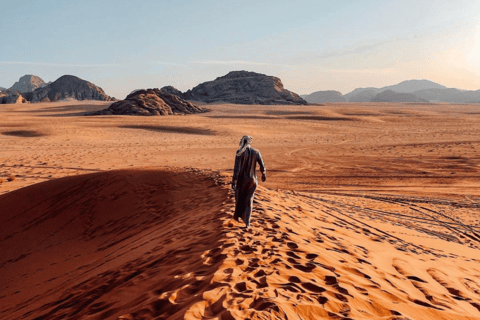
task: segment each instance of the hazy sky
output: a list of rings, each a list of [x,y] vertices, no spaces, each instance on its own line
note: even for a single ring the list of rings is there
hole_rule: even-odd
[[[344,94],[357,87],[384,86],[411,79],[428,79],[450,87],[474,90],[480,89],[480,1],[476,0],[328,1],[265,1],[261,0],[225,1],[163,1],[43,0],[24,1],[0,0],[0,86],[9,87],[23,74],[35,74],[47,81],[52,81],[65,74],[72,74],[101,86],[110,95],[123,99],[132,89],[172,85],[184,91],[202,82],[214,79],[232,70],[248,70],[280,77],[286,88],[300,94],[321,90],[338,90]]]

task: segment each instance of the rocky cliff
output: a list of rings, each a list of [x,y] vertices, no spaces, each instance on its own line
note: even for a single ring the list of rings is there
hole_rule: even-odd
[[[85,100],[91,100],[110,101],[111,99],[101,88],[92,83],[71,75],[64,75],[52,83],[44,87],[37,89],[26,96],[29,101],[36,102],[57,101],[66,99]]]
[[[206,110],[196,106],[190,102],[186,101],[175,95],[170,94],[160,89],[143,89],[141,90],[137,90],[126,97],[126,99],[111,104],[109,108],[96,112],[88,114],[91,115],[128,115],[149,116],[180,115],[205,112]]]
[[[233,71],[224,76],[219,77],[212,81],[202,83],[182,95],[184,99],[206,102],[207,103],[218,102],[222,102],[240,104],[260,104],[267,105],[282,104],[305,105],[308,103],[298,95],[288,90],[284,89],[282,82],[279,78],[253,72],[241,71]]]

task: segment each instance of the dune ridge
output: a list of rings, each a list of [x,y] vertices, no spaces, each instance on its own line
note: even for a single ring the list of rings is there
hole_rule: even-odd
[[[0,249],[7,254],[1,257],[0,272],[10,275],[0,283],[2,290],[0,315],[5,319],[106,319],[353,319],[480,319],[480,262],[478,228],[469,223],[468,211],[462,213],[457,204],[446,201],[438,203],[419,198],[377,197],[373,198],[344,194],[327,194],[271,190],[259,187],[254,205],[252,227],[245,231],[231,218],[234,208],[232,193],[225,184],[228,177],[211,171],[191,168],[146,168],[103,172],[64,178],[34,185],[0,196],[0,205],[8,209],[8,214],[2,215]]]

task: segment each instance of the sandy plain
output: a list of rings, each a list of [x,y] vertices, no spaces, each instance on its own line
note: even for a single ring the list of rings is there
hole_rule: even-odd
[[[107,107],[107,102],[67,102],[1,106],[0,111],[0,234],[0,316],[5,319],[118,319],[425,319],[480,319],[480,105],[437,104],[328,104],[321,106],[255,106],[220,104],[206,106],[211,112],[198,115],[162,117],[86,116],[82,113]],[[234,202],[228,186],[238,141],[243,134],[254,136],[253,146],[262,152],[269,178],[258,190],[251,229],[244,231],[231,218]]]

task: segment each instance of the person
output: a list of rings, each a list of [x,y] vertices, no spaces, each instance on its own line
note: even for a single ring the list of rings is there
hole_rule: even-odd
[[[236,153],[234,169],[232,180],[232,188],[235,192],[235,202],[236,202],[234,218],[237,222],[240,217],[245,222],[245,229],[249,227],[253,201],[255,191],[257,187],[256,165],[258,162],[262,176],[262,182],[266,182],[266,171],[265,166],[259,151],[251,147],[252,137],[246,135],[241,138],[239,145],[240,147]]]

